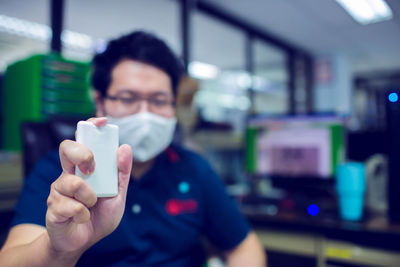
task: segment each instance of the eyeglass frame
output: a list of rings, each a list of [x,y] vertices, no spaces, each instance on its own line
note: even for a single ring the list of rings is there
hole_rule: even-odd
[[[127,97],[123,96],[113,95],[106,94],[104,97],[105,100],[109,100],[113,103],[119,102],[123,106],[127,108],[137,105],[137,106],[134,110],[133,108],[133,113],[136,113],[140,108],[140,103],[144,101],[148,102],[149,108],[150,109],[151,109],[156,113],[163,113],[162,108],[166,109],[168,107],[175,108],[176,105],[173,97],[165,96],[170,98],[170,99],[163,101],[164,100],[155,99],[157,96],[162,95],[166,95],[163,93],[155,93],[149,96],[141,96],[140,94],[132,93],[132,97]],[[159,103],[161,102],[166,102],[164,103]]]

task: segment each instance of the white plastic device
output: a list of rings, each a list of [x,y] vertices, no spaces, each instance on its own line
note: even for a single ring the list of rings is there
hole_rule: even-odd
[[[95,169],[93,173],[89,175],[84,175],[76,165],[75,171],[76,175],[84,179],[93,189],[98,197],[110,197],[118,195],[118,177],[117,156],[117,152],[119,145],[119,131],[118,126],[111,124],[106,124],[105,126],[99,127],[95,126],[92,122],[84,121],[79,121],[77,125],[76,140],[78,143],[83,144],[89,148],[94,155]]]

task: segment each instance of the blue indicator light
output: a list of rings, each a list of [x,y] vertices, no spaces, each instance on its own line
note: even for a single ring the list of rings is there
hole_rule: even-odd
[[[319,212],[319,207],[317,205],[313,204],[309,205],[307,208],[307,212],[312,216],[314,216],[318,214]]]
[[[397,102],[399,99],[399,97],[397,93],[393,92],[389,94],[388,97],[389,101],[392,102]]]

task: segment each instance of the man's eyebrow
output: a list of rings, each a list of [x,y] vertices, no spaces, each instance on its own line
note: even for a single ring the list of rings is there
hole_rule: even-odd
[[[117,92],[112,95],[118,95],[127,94],[133,95],[137,94],[128,89],[122,89]]]
[[[154,96],[160,96],[158,95],[163,96],[168,96],[171,94],[164,92],[157,92],[150,94]]]

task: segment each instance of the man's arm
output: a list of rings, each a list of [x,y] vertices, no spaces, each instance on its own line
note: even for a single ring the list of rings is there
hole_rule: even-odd
[[[74,266],[82,253],[78,251],[74,252],[62,253],[54,251],[50,245],[49,237],[45,228],[41,226],[32,224],[23,224],[15,226],[11,229],[5,243],[0,252],[0,266]]]
[[[259,241],[255,233],[251,231],[244,240],[235,248],[227,253],[227,259],[226,263],[227,267],[240,267],[247,266],[258,267],[262,267],[267,266],[266,259],[266,254]]]
[[[12,228],[4,245],[0,252],[0,266],[74,266],[84,251],[92,245],[115,230],[121,219],[124,211],[126,196],[132,165],[132,151],[128,145],[122,145],[118,150],[118,196],[98,199],[92,188],[81,178],[75,175],[75,167],[78,166],[83,173],[93,172],[95,164],[93,155],[89,149],[83,145],[66,139],[61,143],[59,151],[60,155],[60,160],[63,170],[60,176],[52,183],[49,196],[47,200],[46,228],[32,224],[21,224]],[[106,118],[89,119],[99,128],[107,123]]]

